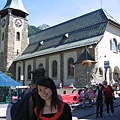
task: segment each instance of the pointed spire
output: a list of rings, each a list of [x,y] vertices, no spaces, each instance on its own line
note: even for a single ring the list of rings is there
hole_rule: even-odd
[[[7,2],[3,9],[1,10],[10,9],[8,8],[19,10],[27,14],[28,14],[28,13],[24,7],[22,1],[23,0],[7,0]]]

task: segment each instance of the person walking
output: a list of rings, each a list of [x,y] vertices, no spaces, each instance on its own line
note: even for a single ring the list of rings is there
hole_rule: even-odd
[[[43,76],[44,76],[46,71],[43,67],[38,67],[40,68],[34,69],[35,70],[31,71],[32,75],[31,87],[31,91],[34,90],[35,91],[29,99],[29,120],[37,120],[37,118],[34,112],[34,108],[36,107],[37,101],[37,95],[38,93],[37,92],[36,81],[38,77]]]
[[[105,81],[107,80],[103,81],[105,96],[105,101],[107,110],[107,114],[106,114],[108,117],[109,113],[109,105],[111,108],[111,116],[115,115],[114,114],[114,110],[113,101],[114,95],[114,91],[110,85],[107,85],[107,81]]]
[[[70,106],[66,103],[65,103],[58,98],[58,96],[56,88],[54,81],[50,78],[46,76],[40,76],[42,77],[38,78],[36,83],[37,85],[38,92],[37,107],[34,109],[35,113],[39,120],[72,120],[72,115]]]
[[[104,88],[102,84],[100,82],[98,86],[98,87],[95,93],[96,99],[96,118],[98,118],[99,117],[99,113],[100,113],[100,117],[104,117],[103,116],[103,111],[104,97],[105,97],[103,88]]]
[[[89,103],[90,108],[92,106],[92,102],[90,97],[89,96],[89,92],[88,94],[89,90],[87,86],[85,86],[83,91],[82,91],[80,95],[80,99],[83,100],[83,105],[82,106],[84,109],[85,105],[85,103],[88,99]]]

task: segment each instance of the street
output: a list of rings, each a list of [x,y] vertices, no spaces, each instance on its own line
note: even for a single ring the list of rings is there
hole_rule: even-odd
[[[120,105],[116,107],[115,108],[115,112],[114,116],[109,116],[111,115],[107,116],[106,115],[106,110],[103,114],[103,118],[95,118],[95,115],[94,114],[84,118],[85,119],[80,119],[83,120],[95,120],[93,119],[100,120],[104,120],[102,119],[107,120],[111,120],[115,119],[116,120],[120,120]]]
[[[114,116],[109,116],[111,115],[107,116],[106,115],[106,107],[104,104],[103,112],[104,110],[103,114],[103,118],[96,118],[95,111],[95,105],[92,105],[92,107],[88,107],[88,106],[84,108],[83,109],[80,105],[76,106],[72,112],[73,116],[78,118],[78,120],[95,120],[93,119],[98,120],[103,120],[101,119],[107,120],[111,120],[115,119],[116,120],[120,120],[120,96],[119,98],[117,94],[116,96],[116,100],[114,100],[114,112],[115,110]]]

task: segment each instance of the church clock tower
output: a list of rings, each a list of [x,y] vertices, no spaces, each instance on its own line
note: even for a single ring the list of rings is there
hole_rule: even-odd
[[[0,71],[3,71],[5,69],[9,70],[12,69],[11,67],[15,58],[19,56],[24,50],[26,47],[28,43],[28,20],[27,18],[28,14],[23,5],[22,0],[7,0],[7,2],[3,9],[0,12]]]

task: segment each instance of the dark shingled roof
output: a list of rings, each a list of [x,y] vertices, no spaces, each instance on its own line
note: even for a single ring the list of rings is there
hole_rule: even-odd
[[[91,44],[96,44],[100,41],[103,36],[106,29],[107,25],[109,21],[105,13],[102,9],[98,9],[100,10],[97,10],[87,14],[81,16],[65,22],[49,28],[33,35],[29,37],[30,43],[22,55],[17,58],[16,61],[21,59],[25,59],[38,56],[47,54],[60,51],[66,50],[79,47],[85,46]],[[42,44],[41,45],[41,40],[44,43]],[[68,36],[65,35],[68,34]]]

